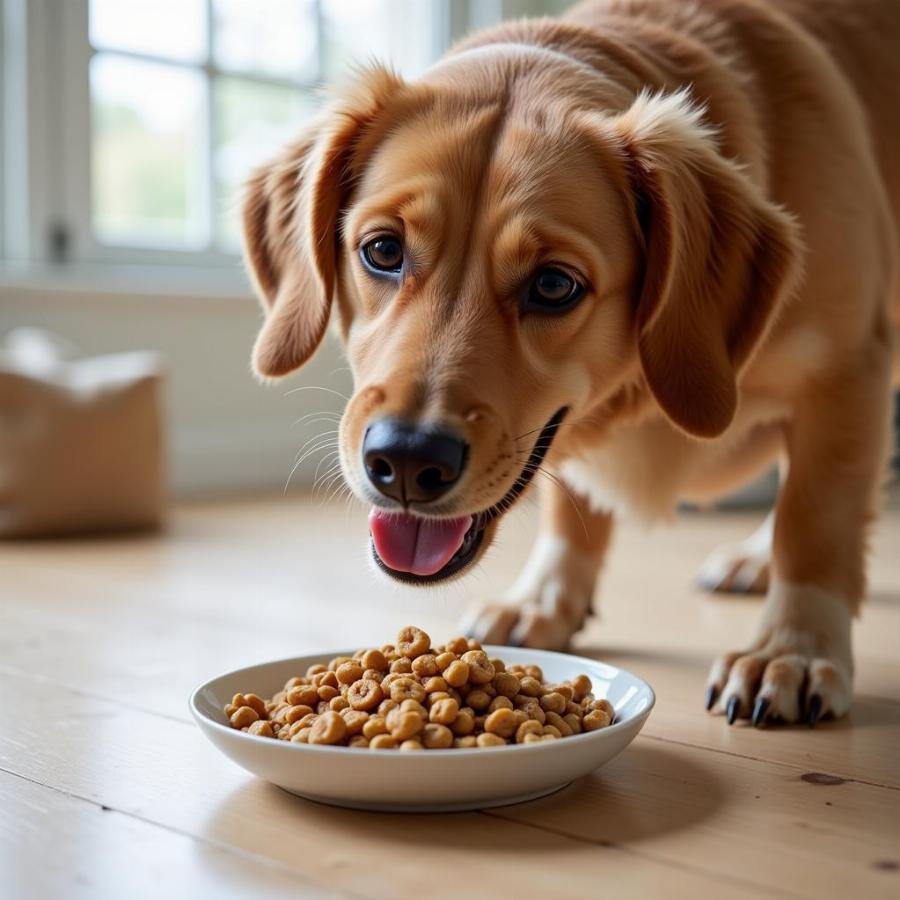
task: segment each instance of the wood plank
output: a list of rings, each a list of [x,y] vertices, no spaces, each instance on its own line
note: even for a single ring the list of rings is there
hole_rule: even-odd
[[[59,591],[55,570],[34,566],[16,582],[27,585],[28,603],[10,603],[0,613],[0,657],[8,669],[56,680],[93,694],[187,721],[186,697],[197,684],[221,670],[343,644],[366,643],[366,636],[388,637],[396,623],[408,616],[377,594],[375,608],[358,614],[355,603],[348,604],[347,625],[336,638],[334,622],[317,614],[310,601],[295,602],[291,609],[247,623],[247,605],[242,592],[232,593],[215,569],[203,568],[208,583],[204,589],[162,585],[138,579],[131,589]],[[710,654],[674,640],[670,646],[660,646],[661,636],[645,637],[643,643],[619,637],[623,624],[604,620],[599,630],[614,635],[590,645],[596,626],[579,639],[574,650],[620,665],[646,678],[657,691],[659,702],[647,726],[647,734],[754,758],[828,771],[841,777],[900,787],[900,760],[894,751],[900,732],[900,703],[859,696],[849,719],[835,723],[822,723],[813,733],[805,728],[751,730],[743,723],[729,729],[721,717],[708,717],[700,703]],[[421,610],[414,620],[427,625],[434,634],[450,635],[455,630],[453,620],[437,618],[433,610]],[[900,664],[885,665],[884,681],[889,686]],[[874,664],[870,656],[859,659],[861,673]],[[731,615],[731,608],[720,611],[724,619]]]
[[[500,547],[473,578],[428,594],[373,581],[363,558],[365,516],[292,498],[194,506],[177,510],[170,534],[136,539],[17,543],[0,546],[0,707],[16,726],[0,735],[0,765],[73,794],[204,842],[229,847],[264,866],[261,885],[271,864],[289,880],[302,873],[325,887],[375,896],[420,894],[432,872],[451,866],[470,872],[500,896],[509,894],[511,871],[522,896],[552,895],[561,888],[593,896],[601,883],[621,894],[747,896],[784,890],[793,895],[830,895],[831,887],[877,896],[898,883],[887,841],[898,844],[897,793],[875,785],[900,786],[900,662],[895,651],[900,631],[900,512],[896,497],[874,540],[870,601],[855,631],[859,695],[850,719],[809,730],[729,728],[699,708],[706,668],[715,652],[743,644],[759,611],[759,601],[704,597],[689,585],[695,568],[713,545],[745,536],[757,515],[685,516],[672,531],[648,535],[628,525],[621,527],[601,592],[601,618],[580,635],[575,648],[639,672],[655,686],[660,700],[640,742],[611,766],[557,797],[491,815],[403,818],[355,814],[304,803],[245,776],[207,746],[187,720],[185,699],[195,684],[224,669],[328,647],[364,644],[414,621],[437,635],[453,634],[462,605],[474,594],[495,595],[510,581],[527,553],[534,522],[526,508],[505,524]],[[360,855],[366,869],[411,849],[415,855],[373,886],[347,861]],[[829,787],[797,781],[802,774],[816,771],[842,777],[847,783]],[[37,826],[49,841],[72,836],[54,820]],[[313,850],[314,870],[297,863],[298,840]],[[204,855],[185,883],[205,883],[199,870],[219,862]],[[339,621],[327,614],[337,597],[342,602]],[[797,853],[793,870],[785,848]],[[35,819],[25,803],[23,822]]]
[[[900,863],[900,800],[894,791],[851,782],[825,785],[805,782],[795,768],[739,758],[723,759],[721,754],[639,739],[640,745],[607,767],[556,795],[526,805],[493,811],[489,814],[547,828],[555,832],[601,843],[615,839],[654,857],[730,875],[790,896],[896,898],[900,889],[900,873],[889,868]]]
[[[304,802],[247,777],[205,745],[195,728],[15,676],[3,679],[3,706],[17,733],[0,735],[0,765],[16,773],[187,833],[197,834],[290,865],[298,846],[309,847],[309,875],[319,882],[362,893],[407,895],[422,878],[422,865],[465,866],[484,887],[502,891],[511,865],[539,897],[558,886],[558,873],[547,861],[558,856],[576,894],[600,877],[627,895],[659,886],[677,866],[679,887],[694,890],[707,874],[719,885],[804,895],[839,897],[850,880],[867,895],[878,896],[887,876],[871,865],[894,858],[900,834],[896,792],[853,782],[827,789],[801,781],[797,769],[642,739],[609,766],[554,798],[494,814],[520,824],[537,825],[552,832],[506,831],[484,815],[402,817],[360,815]],[[364,867],[374,866],[380,854],[397,855],[398,838],[411,857],[390,880],[366,882],[334,859],[356,860]],[[786,871],[794,854],[812,871],[794,875]]]
[[[244,900],[264,894],[270,898],[324,898],[342,895],[314,885],[295,872],[281,866],[124,815],[98,804],[87,802],[0,771],[0,870],[3,874],[2,895],[9,898],[58,898],[94,900],[113,900],[170,897],[215,897],[219,900]]]
[[[692,898],[711,891],[717,897],[761,897],[759,889],[728,876],[708,876],[703,868],[666,863],[624,844],[601,845],[477,813],[436,816],[395,816],[336,809],[302,800],[247,775],[209,746],[195,727],[23,677],[10,676],[0,680],[0,707],[17,728],[0,731],[0,768],[157,825],[272,862],[328,888],[379,898],[422,896],[457,898],[464,885],[477,885],[480,895],[546,897],[563,890],[573,896],[595,896],[598,886],[615,884],[616,896]]]
[[[900,703],[857,695],[849,717],[838,721],[824,721],[812,730],[805,726],[775,726],[756,729],[743,720],[729,728],[722,716],[711,716],[703,710],[697,691],[704,683],[706,663],[701,655],[678,651],[659,654],[602,653],[603,658],[645,677],[656,689],[657,704],[644,729],[645,735],[733,755],[792,766],[801,771],[822,771],[845,778],[900,789],[900,754],[896,751],[900,737]]]

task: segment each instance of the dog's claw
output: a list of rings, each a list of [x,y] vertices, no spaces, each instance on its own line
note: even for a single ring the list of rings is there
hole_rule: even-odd
[[[755,728],[765,723],[766,713],[770,705],[770,701],[768,697],[759,697],[756,701],[752,715],[752,724]]]
[[[740,697],[732,696],[727,703],[726,712],[727,721],[729,725],[733,725],[739,714],[741,705]]]
[[[814,727],[821,716],[823,703],[822,698],[819,694],[813,694],[810,698],[808,707],[807,722],[810,728]]]
[[[710,711],[715,703],[719,692],[718,687],[714,684],[712,684],[707,687],[705,695],[705,707],[707,711]]]

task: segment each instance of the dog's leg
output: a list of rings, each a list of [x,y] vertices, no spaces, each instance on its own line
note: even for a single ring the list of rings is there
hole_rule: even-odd
[[[698,584],[706,590],[719,593],[764,594],[768,591],[774,524],[774,511],[771,511],[760,526],[744,540],[719,547],[706,559],[697,575]]]
[[[863,363],[812,387],[797,407],[787,435],[789,471],[777,504],[773,543],[773,575],[759,627],[748,650],[723,655],[712,667],[707,692],[707,707],[726,714],[730,723],[739,717],[752,718],[755,725],[771,720],[816,722],[822,715],[842,716],[849,710],[852,694],[851,620],[860,603],[865,589],[864,562],[866,528],[873,517],[876,498],[885,469],[889,415],[888,354],[886,344],[875,342]]]
[[[499,602],[472,609],[467,620],[467,633],[487,643],[510,643],[539,648],[563,649],[579,629],[590,611],[598,574],[611,536],[613,519],[611,514],[592,511],[585,499],[546,478],[540,485],[541,513],[540,531],[527,563],[513,586]]]

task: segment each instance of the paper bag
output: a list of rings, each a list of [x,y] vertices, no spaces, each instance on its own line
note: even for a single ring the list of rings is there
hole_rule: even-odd
[[[36,329],[19,329],[7,335],[5,346],[0,345],[0,537],[30,537],[151,528],[161,523],[164,504],[162,433],[160,406],[162,367],[158,355],[144,351],[70,360],[71,350],[60,339]]]

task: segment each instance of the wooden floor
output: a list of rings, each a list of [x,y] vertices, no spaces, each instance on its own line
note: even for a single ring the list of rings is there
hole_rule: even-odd
[[[599,616],[578,639],[578,649],[633,670],[654,685],[659,701],[641,737],[609,766],[547,799],[494,811],[440,816],[392,816],[333,809],[294,798],[238,769],[206,742],[188,716],[186,701],[193,686],[217,673],[249,663],[343,645],[380,644],[406,623],[420,624],[437,637],[452,635],[465,598],[501,591],[528,552],[532,515],[518,510],[484,568],[456,587],[424,593],[377,581],[364,558],[365,513],[291,497],[181,507],[164,537],[0,545],[0,896],[13,898],[348,896],[389,898],[490,897],[900,897],[900,504],[894,502],[875,536],[870,599],[855,633],[858,696],[849,720],[809,729],[729,727],[701,710],[704,676],[713,652],[743,645],[760,601],[705,597],[691,589],[692,574],[713,545],[748,533],[759,517],[745,514],[686,516],[670,529],[621,529],[603,585]]]

